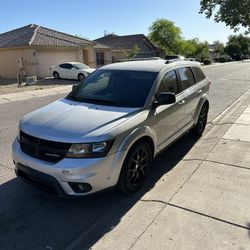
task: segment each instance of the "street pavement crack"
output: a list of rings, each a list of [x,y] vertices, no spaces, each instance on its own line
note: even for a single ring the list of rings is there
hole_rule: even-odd
[[[147,200],[142,199],[139,201],[146,202],[152,202],[161,203],[165,205],[164,208],[167,206],[173,207],[176,208],[187,211],[188,212],[192,213],[205,217],[225,223],[231,225],[245,229],[250,230],[250,227],[248,226],[241,225],[230,221],[226,220],[210,215],[196,211],[192,209],[187,208],[167,202],[160,200],[153,199]]]
[[[250,229],[250,227],[248,226],[241,225],[230,221],[226,220],[210,215],[205,214],[191,209],[187,208],[177,205],[170,203],[168,203],[168,206],[174,207],[180,209],[199,215],[205,217],[218,221],[224,223],[237,227],[245,229],[249,231]]]
[[[220,140],[222,138],[218,137],[209,137],[211,138],[206,138],[202,139],[204,138],[200,139],[200,141],[205,141],[217,139]]]
[[[223,140],[234,141],[235,142],[239,142],[250,143],[250,141],[246,141],[238,139],[224,138],[222,137]]]
[[[163,206],[158,213],[152,220],[149,224],[138,237],[134,242],[129,249],[132,249],[133,247],[136,243],[143,235],[153,223],[160,215],[167,205],[172,204],[170,203],[177,194],[190,179],[196,172],[202,164],[204,161],[205,160],[198,159],[200,162],[193,172],[190,175],[184,182],[170,198],[168,202],[160,202],[164,204]],[[218,140],[218,141],[206,155],[204,158],[206,158],[213,150],[216,147],[220,140]],[[144,201],[146,200],[140,199],[140,201]]]
[[[226,220],[224,220],[214,216],[206,214],[196,211],[195,210],[180,206],[176,205],[172,203],[167,202],[160,200],[156,200],[152,199],[154,200],[141,200],[139,201],[146,202],[153,202],[162,203],[168,206],[184,210],[191,213],[197,214],[201,216],[205,217],[222,222],[230,225],[242,228],[249,230],[250,230],[250,228],[249,226],[245,226]]]
[[[203,160],[206,162],[216,163],[217,164],[230,166],[235,168],[239,168],[249,170],[250,172],[250,168],[248,168],[246,167],[233,164],[220,162],[219,161],[209,160]]]
[[[236,123],[230,122],[216,123],[212,122],[208,122],[208,124],[210,124],[214,126],[217,125],[217,126],[224,125],[232,125]],[[238,122],[237,124],[239,124]],[[242,125],[243,125],[243,124],[242,123]]]

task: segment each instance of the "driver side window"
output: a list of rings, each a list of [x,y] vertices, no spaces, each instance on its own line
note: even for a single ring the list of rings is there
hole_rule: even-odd
[[[170,92],[176,94],[179,92],[178,86],[178,82],[177,77],[175,70],[170,70],[172,71],[167,72],[163,78],[162,79],[159,88],[157,92],[157,94],[160,94],[162,92]]]

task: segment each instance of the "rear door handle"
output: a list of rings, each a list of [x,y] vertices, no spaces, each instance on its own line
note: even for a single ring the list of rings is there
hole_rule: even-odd
[[[181,101],[177,102],[181,105],[185,104],[185,100],[183,100]]]
[[[202,92],[201,88],[200,90],[197,90],[197,93],[202,93]]]

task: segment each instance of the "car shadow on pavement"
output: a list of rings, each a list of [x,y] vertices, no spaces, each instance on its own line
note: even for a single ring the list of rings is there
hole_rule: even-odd
[[[16,178],[5,183],[0,186],[0,245],[2,249],[64,249],[73,243],[79,236],[81,240],[81,249],[88,249],[107,233],[117,226],[123,217],[144,194],[154,187],[156,183],[162,176],[173,168],[184,157],[197,141],[190,134],[186,134],[155,159],[151,174],[143,190],[133,195],[127,196],[115,190],[108,191],[92,196],[79,199],[63,199],[46,193],[30,186]]]

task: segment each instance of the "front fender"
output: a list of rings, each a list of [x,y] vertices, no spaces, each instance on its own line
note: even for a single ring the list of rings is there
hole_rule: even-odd
[[[148,126],[144,126],[144,127],[137,128],[127,135],[124,140],[120,144],[114,158],[113,163],[110,169],[108,176],[113,179],[113,177],[117,184],[122,166],[127,155],[127,154],[133,145],[139,140],[144,137],[148,137],[152,139],[154,146],[154,152],[156,152],[156,135],[154,131],[149,127]]]

